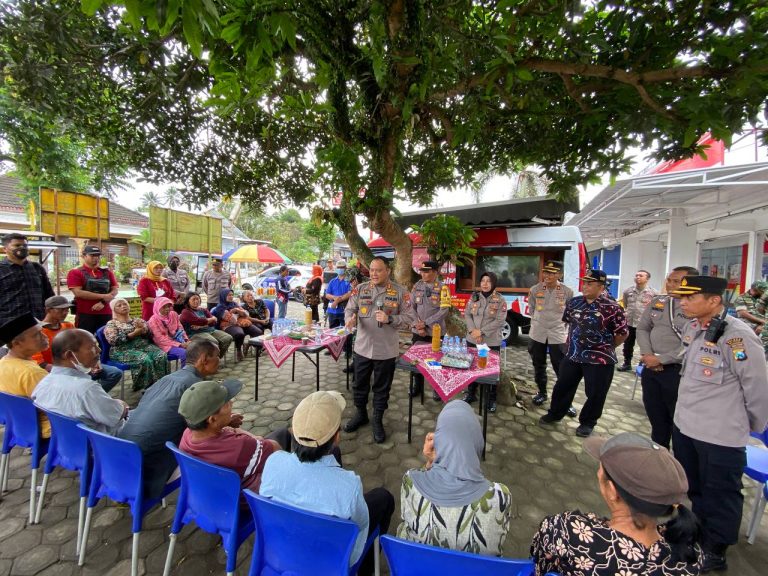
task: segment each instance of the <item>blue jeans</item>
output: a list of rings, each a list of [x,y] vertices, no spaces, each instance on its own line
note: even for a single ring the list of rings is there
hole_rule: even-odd
[[[119,368],[107,365],[102,365],[102,370],[96,377],[92,377],[93,380],[97,380],[104,390],[105,392],[109,392],[113,388],[119,383],[123,376],[123,371]]]
[[[287,300],[277,299],[276,302],[278,311],[277,316],[279,318],[285,318],[287,315],[287,308],[288,302]]]

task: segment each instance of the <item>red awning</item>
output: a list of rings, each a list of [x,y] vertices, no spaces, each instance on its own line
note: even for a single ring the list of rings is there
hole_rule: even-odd
[[[367,245],[370,248],[386,248],[391,246],[383,237],[379,237],[369,242]],[[408,235],[414,245],[418,245],[421,239],[420,235],[416,233],[409,233]]]

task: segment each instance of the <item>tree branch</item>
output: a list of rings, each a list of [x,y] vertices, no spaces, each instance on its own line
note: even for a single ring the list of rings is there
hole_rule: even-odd
[[[590,112],[591,108],[584,99],[583,95],[573,81],[571,75],[565,74],[559,74],[565,86],[566,90],[571,97],[579,106],[582,112]]]

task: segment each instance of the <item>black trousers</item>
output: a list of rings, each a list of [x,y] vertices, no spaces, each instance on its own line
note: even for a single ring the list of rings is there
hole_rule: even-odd
[[[395,503],[393,495],[383,487],[377,487],[364,494],[364,499],[368,508],[369,518],[369,528],[368,537],[374,531],[376,527],[380,527],[380,534],[387,534],[392,516],[395,508]],[[365,556],[357,574],[367,576],[375,573],[374,552],[374,545],[372,545]]]
[[[685,470],[689,485],[688,495],[692,503],[692,509],[702,523],[703,535],[703,546],[706,550],[722,554],[727,546],[737,543],[743,508],[742,479],[743,469],[746,464],[746,450],[742,447],[729,447],[712,444],[688,437],[675,426],[673,434],[674,454]]]
[[[106,325],[107,323],[112,317],[111,313],[109,314],[77,314],[75,323],[77,328],[85,330],[93,334],[101,327]]]
[[[417,372],[413,376],[413,380],[416,393],[423,389],[425,380],[423,375]],[[417,334],[412,334],[412,344],[418,343],[422,343],[426,342],[431,343],[432,339],[431,336],[421,336]]]
[[[574,399],[579,383],[584,378],[587,400],[579,415],[580,424],[594,427],[602,414],[605,401],[614,373],[614,364],[599,365],[578,363],[565,358],[561,362],[557,381],[554,387],[549,410],[549,414],[559,420],[565,416]]]
[[[559,368],[565,353],[566,344],[556,344],[540,343],[530,338],[528,346],[528,351],[531,358],[534,371],[534,379],[538,389],[539,393],[546,395],[547,391],[547,374],[546,370],[547,352],[549,348],[549,357],[553,370],[557,376],[559,373]]]
[[[654,442],[669,449],[672,436],[674,415],[678,394],[681,364],[669,364],[663,366],[663,371],[655,371],[645,367],[641,375],[642,399],[652,429],[651,437]]]
[[[353,393],[354,405],[360,409],[365,409],[368,402],[369,390],[373,389],[373,412],[382,412],[387,409],[390,391],[396,367],[397,358],[393,358],[381,360],[372,360],[354,352],[354,369],[355,379],[353,387]],[[373,376],[373,384],[371,387],[371,376]]]
[[[624,364],[631,364],[635,344],[636,340],[636,327],[628,326],[629,333],[627,338],[624,342],[623,346],[623,350]]]
[[[497,394],[498,386],[489,386],[489,394],[487,400],[488,403],[497,401]],[[473,382],[468,386],[467,391],[471,395],[476,397],[479,385],[477,382]],[[500,345],[498,346],[490,346],[489,349],[500,353]],[[476,347],[476,345],[471,343],[467,342],[468,347]]]

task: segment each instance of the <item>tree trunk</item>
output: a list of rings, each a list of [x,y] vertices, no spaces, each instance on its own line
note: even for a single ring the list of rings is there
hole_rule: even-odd
[[[373,257],[372,251],[368,247],[365,241],[360,235],[357,228],[355,213],[352,207],[348,194],[353,194],[353,192],[345,191],[343,192],[339,210],[334,211],[335,220],[342,232],[354,255],[368,268]]]
[[[370,218],[370,224],[373,230],[382,236],[386,241],[392,245],[396,253],[396,257],[394,273],[395,281],[410,289],[417,279],[417,276],[413,270],[412,265],[412,243],[410,238],[393,218],[391,212],[387,211],[380,211],[374,216]]]

